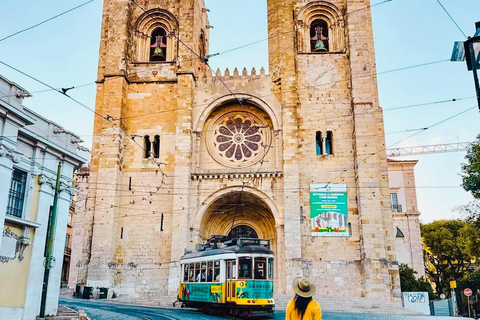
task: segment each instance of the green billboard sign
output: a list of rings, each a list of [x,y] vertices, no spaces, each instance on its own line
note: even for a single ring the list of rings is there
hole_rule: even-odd
[[[349,231],[347,219],[348,215],[348,209],[346,185],[342,184],[328,185],[311,185],[310,190],[311,229],[311,236],[349,236]]]

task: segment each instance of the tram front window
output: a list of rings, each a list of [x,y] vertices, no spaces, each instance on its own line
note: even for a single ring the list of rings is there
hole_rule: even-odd
[[[248,257],[242,257],[238,259],[239,267],[239,279],[251,279],[252,277],[252,258]]]
[[[254,261],[254,269],[255,279],[266,279],[267,272],[266,267],[266,258],[261,258],[257,257]]]
[[[268,258],[268,279],[273,279],[273,272],[274,268],[273,263],[273,258]]]

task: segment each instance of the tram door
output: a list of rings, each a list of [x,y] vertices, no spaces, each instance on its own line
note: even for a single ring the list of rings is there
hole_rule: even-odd
[[[226,301],[229,302],[235,302],[236,300],[235,286],[236,272],[236,260],[227,260],[226,263],[226,294]]]

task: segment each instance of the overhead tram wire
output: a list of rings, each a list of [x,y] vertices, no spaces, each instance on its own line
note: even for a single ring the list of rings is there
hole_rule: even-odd
[[[437,0],[438,3],[442,8],[448,16],[458,29],[461,32],[465,38],[469,38],[467,36],[460,27],[447,10],[440,1],[441,0]]]
[[[9,35],[2,38],[0,38],[0,42],[10,38],[27,31],[39,26],[47,22],[55,19],[66,14],[82,7],[90,3],[96,1],[94,0],[90,0],[88,1],[83,3],[79,5],[61,13],[54,16],[38,23]]]
[[[415,133],[404,138],[379,150],[377,150],[373,153],[364,158],[361,159],[357,161],[351,166],[343,170],[344,171],[329,181],[326,185],[327,186],[344,174],[349,170],[353,168],[357,165],[382,151],[384,151],[389,148],[404,141],[425,131],[443,123],[463,114],[467,112],[477,108],[478,106],[477,107],[476,105],[472,107],[457,113],[447,118],[433,124],[427,127],[423,128],[423,130],[416,132]]]
[[[349,170],[353,168],[360,163],[375,155],[379,152],[383,151],[424,131],[434,127],[452,119],[460,115],[469,111],[477,108],[476,105],[472,107],[460,112],[440,121],[433,124],[421,131],[415,133],[386,147],[376,151],[375,153],[371,154],[364,158],[356,162],[351,166],[345,169],[343,169],[341,173],[329,181],[326,185],[327,186],[337,179],[342,175]],[[133,205],[138,202],[131,201],[127,204],[120,206],[115,205],[111,204],[106,204],[111,206],[111,208],[116,207],[120,207],[124,208],[128,205]],[[243,181],[243,184],[241,188],[240,193],[239,199],[241,199],[242,192],[245,186]],[[150,197],[156,194],[161,188],[156,187],[158,191],[151,195],[150,193]],[[162,187],[163,185],[163,181],[165,174],[162,178]],[[143,196],[141,202],[146,200]],[[241,204],[237,202],[236,206],[240,206]],[[190,190],[190,188],[187,189]]]
[[[469,96],[471,97],[456,98],[445,100],[436,101],[432,102],[428,102],[419,104],[415,104],[397,107],[386,108],[382,108],[384,112],[386,111],[390,111],[403,109],[417,107],[430,105],[447,103],[451,102],[455,102],[463,100],[473,99],[477,97],[475,96]]]
[[[86,109],[92,112],[98,116],[108,121],[106,118],[91,108],[79,101],[70,96],[65,93],[34,77],[12,66],[2,61],[0,61],[0,65],[1,64],[25,76],[47,87],[51,90],[55,91],[65,96],[76,103],[80,105]]]
[[[99,113],[81,102],[62,91],[57,89],[42,81],[16,68],[2,61],[0,61],[0,65],[1,64],[27,77],[59,93],[83,107],[88,110],[92,112],[96,115],[108,122],[111,123],[108,115],[104,116]],[[112,124],[120,130],[145,152],[145,150],[141,145],[136,142],[134,138],[126,133],[120,126],[115,126],[115,124]]]
[[[431,62],[418,64],[399,68],[388,70],[382,72],[376,73],[371,73],[364,75],[352,78],[353,79],[358,79],[368,77],[375,75],[385,74],[395,72],[426,66],[439,63],[450,61],[449,58],[445,60],[439,60]],[[155,114],[159,114],[169,112],[173,112],[178,110],[187,109],[187,108],[177,108],[168,110],[164,110],[135,115],[118,118],[113,119],[116,120],[122,120],[146,116],[150,116]],[[327,84],[333,84],[350,81],[352,79],[344,79],[340,80],[333,81]],[[208,102],[207,103],[197,104],[191,107],[195,108],[206,106],[212,102]],[[264,98],[269,97],[274,95],[274,93],[256,97],[259,98]],[[307,87],[305,88],[295,89],[291,89],[290,91],[296,90],[299,91],[307,90],[311,89]],[[462,100],[467,98],[460,98],[458,99],[452,99],[452,101]],[[214,70],[209,66],[210,70]],[[212,73],[216,76],[216,72]],[[384,109],[385,111],[390,109]],[[414,107],[412,106],[406,106],[409,107]],[[290,90],[285,90],[287,92]],[[436,101],[432,103],[437,103]]]
[[[295,30],[291,31],[288,31],[282,32],[276,35],[245,44],[234,48],[228,49],[224,51],[212,54],[206,56],[210,57],[208,58],[217,56],[234,51],[256,44],[283,36],[291,33],[295,33],[297,31]],[[344,16],[355,13],[359,11],[365,10],[369,8],[384,4],[390,2],[395,1],[393,0],[386,0],[375,4],[366,6],[362,8],[349,12],[347,12]]]
[[[178,37],[174,32],[169,33],[172,36],[195,56],[206,65],[222,84],[238,103],[240,104],[254,126],[255,122],[252,118],[248,112],[246,112],[246,107],[243,103],[243,99],[238,97],[226,84],[216,73],[213,69],[208,63],[206,57],[202,57],[198,54]],[[134,4],[144,12],[147,11],[134,0],[131,0]],[[265,152],[260,162],[260,169],[266,156],[269,150],[265,150]],[[242,181],[243,186],[240,192],[239,200],[241,200],[241,196],[244,188],[245,183],[246,182]],[[253,178],[252,183],[255,183],[255,178]],[[233,223],[236,221],[234,216]],[[193,104],[192,107],[193,109]],[[271,147],[271,142],[270,145]]]
[[[54,90],[50,89],[41,90],[33,91],[27,91],[30,93],[43,93],[53,91],[59,91],[63,88],[55,88]],[[68,90],[72,89],[76,89],[88,86],[95,84],[95,82],[91,82],[89,83],[83,84],[81,85],[73,86]],[[0,100],[2,98],[6,98],[16,96],[16,94],[9,94],[11,95],[6,95],[0,96]]]

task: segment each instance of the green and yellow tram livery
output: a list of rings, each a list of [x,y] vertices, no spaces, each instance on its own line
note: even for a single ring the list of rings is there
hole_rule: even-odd
[[[223,237],[214,237],[205,244],[198,245],[195,251],[186,253],[181,259],[182,278],[179,287],[179,299],[184,306],[206,310],[222,311],[229,314],[243,316],[266,314],[273,314],[274,307],[273,288],[273,259],[274,255],[270,248],[269,240],[244,238],[228,240],[222,243]]]

